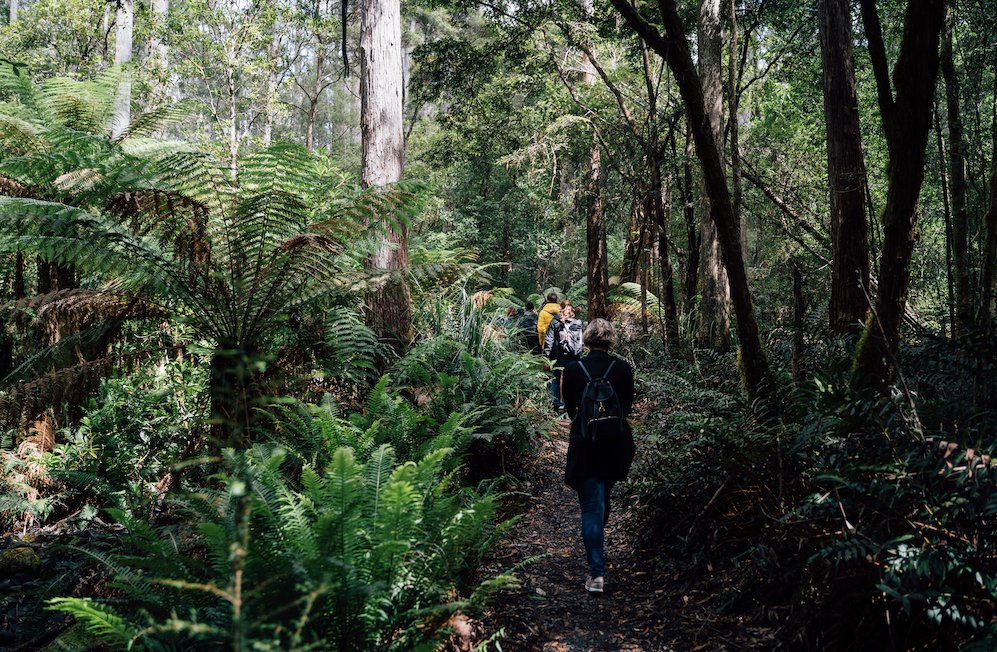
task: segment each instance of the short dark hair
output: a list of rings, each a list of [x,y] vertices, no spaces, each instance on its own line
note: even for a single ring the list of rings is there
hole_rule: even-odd
[[[547,295],[546,299],[548,303],[558,303],[558,296],[556,292],[551,292]]]
[[[527,301],[524,306],[526,311],[531,311],[535,309],[535,304],[531,301]]]

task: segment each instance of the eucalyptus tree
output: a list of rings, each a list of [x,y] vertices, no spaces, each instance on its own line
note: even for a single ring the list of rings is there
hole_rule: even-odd
[[[403,172],[405,153],[403,118],[404,81],[402,59],[400,0],[362,0],[361,60],[361,117],[362,151],[361,183],[366,188],[383,188],[400,181]],[[370,294],[367,315],[368,323],[379,337],[388,338],[404,346],[410,339],[412,323],[411,295],[406,277],[408,262],[407,226],[402,222],[389,227],[387,236],[372,258],[372,266],[385,271],[384,283]]]
[[[132,59],[134,25],[135,11],[134,0],[117,0],[115,16],[115,37],[114,64],[121,70],[111,129],[111,135],[115,138],[122,134],[130,122],[130,114],[132,79],[131,72],[128,66]]]

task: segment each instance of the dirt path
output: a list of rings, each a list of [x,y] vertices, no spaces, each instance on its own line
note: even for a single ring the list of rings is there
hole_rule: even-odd
[[[668,561],[652,561],[653,556],[634,547],[635,518],[627,509],[626,486],[614,489],[613,512],[606,534],[607,581],[605,594],[589,594],[582,587],[587,574],[576,492],[563,485],[563,467],[567,444],[566,421],[560,427],[539,447],[524,490],[532,495],[527,512],[505,540],[497,545],[482,569],[485,575],[503,572],[534,557],[541,557],[515,572],[522,583],[521,588],[497,596],[485,618],[485,626],[491,633],[503,628],[505,636],[501,641],[503,651],[584,652],[656,652],[668,650],[717,650],[740,649],[744,646],[731,638],[731,623],[708,610],[709,595],[702,591],[690,590],[682,570]]]

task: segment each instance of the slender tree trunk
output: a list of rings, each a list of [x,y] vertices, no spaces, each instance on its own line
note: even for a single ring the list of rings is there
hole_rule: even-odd
[[[13,24],[17,21],[19,5],[19,0],[9,0],[9,24]]]
[[[712,207],[711,214],[715,223],[720,247],[730,286],[740,348],[739,360],[746,397],[755,411],[770,414],[778,409],[771,397],[774,391],[755,314],[740,244],[740,227],[734,214],[719,149],[721,141],[717,139],[704,98],[703,87],[696,71],[675,0],[663,0],[659,2],[666,32],[664,36],[647,23],[627,0],[611,0],[613,5],[635,31],[665,60],[672,71],[686,106]]]
[[[117,5],[115,21],[115,44],[114,65],[119,66],[125,66],[131,61],[133,44],[134,10],[134,0],[117,0]],[[130,122],[131,84],[131,74],[129,70],[123,70],[119,81],[115,101],[111,127],[111,134],[113,138],[119,137],[127,128]]]
[[[648,218],[653,220],[653,224],[657,234],[657,250],[661,272],[661,287],[659,291],[659,300],[664,304],[665,312],[664,316],[666,337],[672,345],[677,339],[677,311],[673,286],[673,270],[670,260],[668,222],[668,215],[670,211],[670,198],[668,184],[662,182],[659,163],[655,157],[652,164],[651,173],[652,187],[649,194],[649,201],[651,213]]]
[[[832,330],[840,332],[856,332],[866,317],[869,307],[866,294],[869,290],[870,268],[864,195],[865,171],[853,63],[850,0],[820,0],[820,36],[823,67],[823,85],[826,132],[828,183],[830,194],[832,257],[832,283],[829,307],[829,324]]]
[[[699,262],[701,255],[701,244],[693,197],[693,180],[692,159],[694,151],[690,123],[687,123],[685,155],[683,161],[680,187],[683,206],[683,217],[686,228],[687,250],[687,257],[683,288],[683,295],[684,313],[688,321],[694,314],[698,285]]]
[[[803,383],[803,358],[805,350],[805,326],[806,304],[803,288],[802,272],[799,261],[793,261],[792,270],[794,305],[794,331],[792,353],[792,374],[794,382],[798,386]]]
[[[917,206],[924,175],[926,147],[939,64],[939,39],[944,17],[945,0],[911,0],[907,5],[903,37],[893,76],[896,92],[894,100],[879,15],[874,0],[860,0],[889,155],[887,200],[882,215],[884,237],[879,276],[879,292],[874,313],[869,319],[856,355],[851,384],[853,388],[872,386],[885,391],[893,375],[910,278],[910,264],[917,233]]]
[[[968,221],[966,205],[967,186],[965,164],[965,150],[959,93],[959,82],[954,62],[953,49],[954,11],[956,0],[952,0],[947,12],[940,54],[940,66],[944,81],[949,141],[949,180],[952,240],[951,244],[954,274],[955,312],[956,319],[953,330],[955,338],[963,336],[972,325],[972,316],[969,266]]]
[[[748,254],[747,221],[741,210],[742,198],[742,182],[740,176],[741,165],[739,147],[739,125],[738,118],[739,104],[738,83],[741,74],[738,69],[739,55],[737,12],[736,8],[737,0],[731,0],[729,8],[730,16],[730,21],[728,81],[728,95],[731,173],[732,203],[735,215],[738,219],[740,226],[742,256],[747,262]]]
[[[593,142],[589,156],[586,195],[587,220],[586,225],[587,257],[587,302],[589,320],[598,318],[609,319],[609,294],[608,258],[605,220],[602,199],[602,167],[600,146],[593,132]],[[595,86],[597,78],[593,63],[587,54],[584,54],[584,80],[587,86]],[[587,16],[592,16],[594,8],[593,0],[583,0],[583,10]]]
[[[317,113],[319,101],[323,90],[323,75],[325,58],[324,45],[320,39],[318,43],[315,60],[315,71],[316,77],[313,91],[313,95],[309,97],[309,109],[307,114],[306,137],[306,146],[309,151],[315,151],[315,132]]]
[[[984,221],[986,235],[982,253],[981,292],[978,323],[981,330],[989,333],[993,312],[994,292],[997,263],[997,137],[994,136],[989,183],[989,205]],[[997,75],[994,80],[992,116],[992,133],[997,135]],[[995,67],[997,67],[997,56],[995,56]]]
[[[404,163],[403,96],[400,14],[400,0],[362,0],[361,61],[361,79],[362,185],[366,188],[387,186],[401,180]],[[370,262],[374,268],[385,270],[389,276],[387,282],[368,296],[367,322],[377,335],[392,341],[400,348],[410,342],[412,324],[411,297],[406,275],[408,266],[407,229],[403,224],[396,227],[388,226],[386,237]]]
[[[702,249],[702,256],[700,260],[701,300],[697,341],[700,346],[723,350],[728,348],[729,320],[727,310],[730,292],[724,269],[715,219],[710,215],[713,210],[711,194],[704,189],[700,202],[700,221]],[[699,60],[698,66],[708,120],[717,147],[721,149],[723,141],[722,38],[721,27],[720,0],[700,0],[699,5],[697,28]],[[718,148],[718,156],[723,173],[722,155]],[[740,225],[738,220],[738,242],[740,243]],[[697,138],[697,149],[701,146]]]
[[[945,251],[946,271],[947,303],[949,315],[949,320],[948,324],[950,333],[955,337],[957,319],[956,315],[955,296],[953,277],[952,251],[953,237],[948,174],[946,168],[947,157],[938,114],[938,108],[936,103],[934,113],[935,117],[934,122],[939,165],[939,176],[941,183],[945,229]]]
[[[670,233],[669,224],[669,217],[671,210],[670,179],[662,180],[658,130],[657,87],[655,83],[646,44],[641,39],[640,43],[646,92],[648,96],[648,113],[650,120],[646,156],[650,173],[651,186],[650,195],[652,208],[650,217],[656,230],[657,252],[661,273],[661,286],[659,290],[659,302],[665,303],[664,327],[665,337],[669,345],[677,343],[678,331],[677,310],[673,285],[673,271],[670,259],[669,244]],[[669,129],[669,138],[674,139],[674,129]]]

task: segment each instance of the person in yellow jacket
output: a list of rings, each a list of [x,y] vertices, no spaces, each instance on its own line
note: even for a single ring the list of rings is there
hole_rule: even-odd
[[[540,311],[538,318],[538,330],[540,350],[544,352],[546,335],[554,319],[558,317],[560,312],[567,301],[558,304],[558,297],[556,293],[552,292],[545,297],[547,302]],[[560,392],[560,384],[561,368],[552,368],[552,377],[549,383],[553,410],[558,411],[564,410]]]
[[[547,330],[553,318],[558,315],[561,308],[558,302],[558,297],[556,293],[552,292],[546,296],[546,304],[543,306],[538,315],[537,327],[539,339],[538,344],[539,350],[543,350],[544,343]]]

